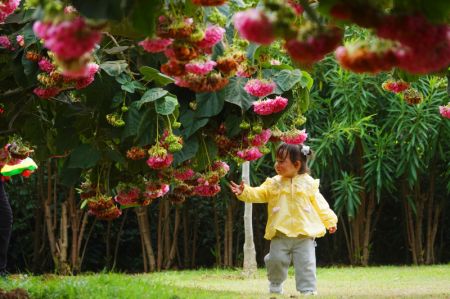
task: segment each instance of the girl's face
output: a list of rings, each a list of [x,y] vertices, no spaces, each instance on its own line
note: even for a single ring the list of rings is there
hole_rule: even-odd
[[[294,162],[296,163],[292,163],[288,154],[286,154],[286,156],[283,160],[283,157],[278,157],[276,158],[275,169],[278,175],[285,177],[291,178],[297,175],[299,170],[301,166],[301,162],[299,161]]]

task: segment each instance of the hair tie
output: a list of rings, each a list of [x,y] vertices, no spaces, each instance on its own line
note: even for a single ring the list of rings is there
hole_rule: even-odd
[[[303,155],[308,156],[310,153],[310,147],[305,145],[303,145],[301,150],[302,154],[305,154]]]

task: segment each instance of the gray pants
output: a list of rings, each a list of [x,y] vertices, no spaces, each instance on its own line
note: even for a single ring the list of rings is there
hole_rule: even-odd
[[[268,253],[264,259],[268,273],[268,279],[271,284],[278,285],[283,283],[287,279],[288,268],[293,260],[293,262],[295,269],[296,289],[300,292],[316,292],[316,268],[315,245],[314,238],[307,237],[301,238],[292,238],[278,235],[271,240],[269,255]]]

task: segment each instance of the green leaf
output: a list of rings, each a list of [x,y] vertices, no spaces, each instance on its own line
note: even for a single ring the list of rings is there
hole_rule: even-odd
[[[88,144],[82,144],[73,150],[70,156],[69,164],[69,168],[81,168],[86,169],[95,166],[99,160],[101,156],[100,152],[93,147],[92,145]]]
[[[237,105],[244,111],[248,110],[252,105],[256,98],[248,94],[244,89],[245,84],[248,82],[248,78],[234,77],[229,80],[229,84],[223,89],[224,95],[224,101]]]
[[[302,113],[304,113],[308,110],[310,103],[309,90],[308,92],[307,88],[304,87],[300,90],[298,99],[297,99],[299,107]]]
[[[218,149],[216,143],[212,140],[208,138],[199,137],[199,143],[200,143],[198,151],[195,159],[197,162],[197,167],[199,171],[201,171],[208,167],[210,163],[212,163],[217,155],[218,151]]]
[[[77,0],[70,1],[78,11],[83,15],[89,18],[98,19],[108,19],[119,20],[123,18],[125,14],[129,12],[126,8],[127,2],[125,1],[97,0],[95,1]]]
[[[87,205],[88,201],[86,198],[85,200],[83,200],[81,204],[80,209],[82,209]]]
[[[129,81],[131,82],[127,82],[121,86],[121,89],[130,93],[134,93],[137,90],[145,90],[145,87],[140,82],[136,81]]]
[[[291,66],[287,64],[273,65],[268,62],[264,62],[266,63],[262,63],[262,67],[266,69],[283,70],[293,70],[295,69]]]
[[[175,82],[172,78],[161,73],[156,69],[146,66],[142,66],[139,70],[144,77],[145,80],[150,81],[154,81],[158,84],[162,86]]]
[[[107,149],[105,153],[106,157],[107,157],[111,160],[119,163],[123,165],[126,163],[126,159],[124,158],[120,152],[114,149]]]
[[[209,117],[217,115],[221,112],[224,105],[224,94],[223,90],[217,92],[207,93],[203,93],[197,94],[197,108],[195,114],[196,118]]]
[[[138,108],[131,104],[127,113],[125,122],[126,124],[123,130],[122,135],[122,140],[130,136],[134,136],[138,133],[138,129],[141,118],[141,115]]]
[[[175,153],[174,156],[174,164],[177,165],[194,157],[196,154],[199,148],[199,143],[197,138],[195,136],[184,141],[183,147],[181,151]]]
[[[156,114],[154,110],[149,107],[143,111],[144,112],[139,122],[138,127],[137,134],[134,142],[141,146],[153,143],[156,137],[156,124],[155,124],[157,120],[158,114]]]
[[[209,122],[209,118],[205,118],[197,119],[195,117],[195,112],[191,110],[187,110],[187,111],[181,114],[180,117],[180,121],[182,124],[183,128],[182,133],[184,138],[186,139],[193,135],[196,131],[204,126]]]
[[[155,31],[156,20],[160,13],[161,6],[161,2],[157,0],[136,0],[133,9],[131,19],[134,29],[138,32],[147,36],[152,36]]]
[[[121,91],[119,92],[117,92],[112,99],[110,108],[116,108],[123,104],[123,92]]]
[[[156,101],[156,105],[155,105],[157,113],[161,114],[162,115],[170,115],[175,109],[178,104],[178,100],[174,97],[170,96],[165,96],[165,97]]]
[[[80,168],[71,168],[67,167],[68,163],[66,162],[62,168],[61,168],[59,176],[59,183],[60,183],[65,186],[74,186],[79,183],[80,177],[81,177],[82,169]]]
[[[128,75],[124,73],[121,73],[121,74],[115,77],[116,81],[121,84],[122,84],[122,85],[132,81],[131,77]]]
[[[28,48],[31,46],[32,46],[38,42],[39,40],[34,33],[33,28],[32,30],[33,24],[33,22],[29,22],[21,31],[22,31],[21,34],[23,35],[25,44],[25,47]]]
[[[225,126],[227,129],[227,135],[231,137],[233,137],[240,133],[241,131],[240,124],[242,121],[242,117],[238,116],[234,114],[228,114],[225,120]]]
[[[146,103],[152,102],[164,96],[169,92],[161,88],[154,88],[147,90],[143,95],[139,101],[136,101],[131,104],[139,109],[141,109],[142,105]]]
[[[281,93],[286,91],[292,89],[294,85],[300,82],[302,75],[301,71],[297,69],[293,70],[294,71],[288,70],[275,71],[273,70],[263,70],[264,78],[271,79],[277,84],[278,89],[280,89]],[[269,71],[271,72],[266,72]]]
[[[108,54],[112,55],[116,54],[121,53],[130,48],[129,46],[116,46],[116,47],[105,49],[103,49],[104,52]]]
[[[127,68],[128,67],[128,63],[124,60],[118,60],[114,61],[107,61],[101,64],[100,63],[100,68],[104,70],[107,74],[113,77],[117,76],[124,72]]]
[[[21,62],[23,67],[23,71],[29,80],[33,77],[36,77],[39,69],[38,70],[38,65],[34,62],[27,59],[25,53],[22,57]]]
[[[301,76],[299,84],[304,88],[306,88],[310,91],[313,85],[314,81],[310,74],[309,73],[305,71],[301,71],[302,76]]]

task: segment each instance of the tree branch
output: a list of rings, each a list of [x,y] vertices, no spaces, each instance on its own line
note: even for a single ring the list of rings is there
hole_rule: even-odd
[[[7,97],[17,94],[21,93],[26,91],[26,90],[20,87],[17,88],[12,90],[9,90],[5,92],[2,94],[0,94],[0,97]]]

